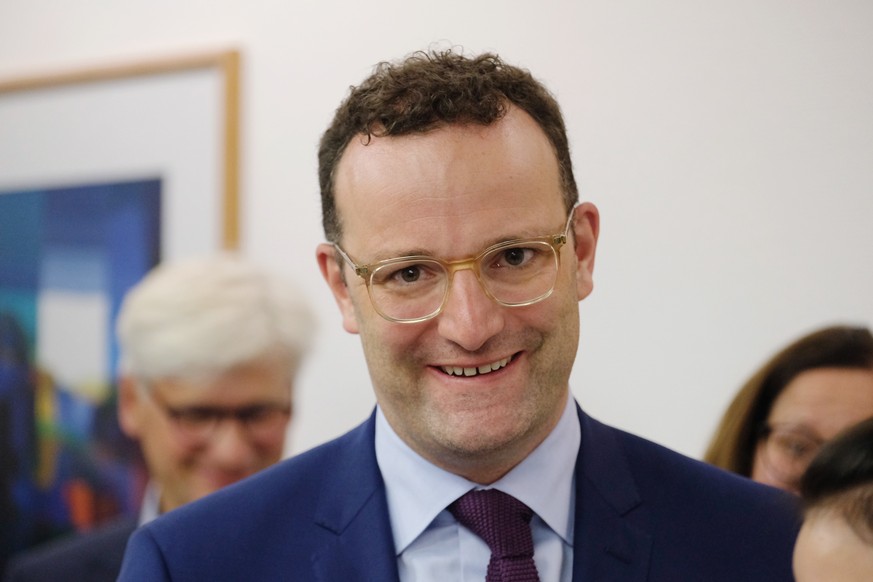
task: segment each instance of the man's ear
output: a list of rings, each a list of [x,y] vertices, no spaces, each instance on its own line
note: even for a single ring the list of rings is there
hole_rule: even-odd
[[[576,207],[573,225],[573,237],[574,247],[577,264],[576,274],[577,294],[580,301],[586,298],[593,291],[593,274],[597,242],[599,234],[599,211],[592,203],[586,202]]]
[[[138,439],[141,430],[143,397],[136,385],[136,380],[130,376],[124,375],[118,379],[118,391],[117,408],[119,424],[123,432],[129,437],[133,439]]]
[[[337,252],[331,244],[323,243],[316,248],[316,256],[320,270],[332,293],[343,317],[343,328],[350,333],[358,333],[359,329],[354,306],[344,276],[342,264],[338,263],[336,256]]]

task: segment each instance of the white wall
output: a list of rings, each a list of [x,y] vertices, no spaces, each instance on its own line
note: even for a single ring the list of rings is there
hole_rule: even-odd
[[[314,262],[314,247],[321,239],[315,153],[319,136],[349,86],[361,80],[376,62],[401,56],[440,40],[475,50],[495,50],[512,62],[529,68],[556,93],[565,110],[582,197],[600,205],[603,230],[592,297],[583,303],[582,342],[572,387],[585,408],[599,418],[697,457],[736,386],[774,349],[813,327],[837,321],[871,324],[873,288],[873,65],[873,4],[866,0],[668,0],[514,1],[481,0],[405,1],[110,0],[1,0],[0,5],[0,77],[235,46],[243,51],[242,248],[260,262],[296,276],[318,307],[322,325],[317,348],[300,381],[293,450],[300,451],[340,433],[364,418],[374,402],[357,337],[346,335]]]

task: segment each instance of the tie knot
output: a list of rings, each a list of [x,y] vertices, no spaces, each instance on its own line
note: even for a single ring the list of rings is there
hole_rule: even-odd
[[[533,513],[531,509],[516,498],[495,489],[470,491],[451,504],[448,508],[459,522],[485,541],[495,558],[533,557],[533,547],[530,529],[530,523]]]

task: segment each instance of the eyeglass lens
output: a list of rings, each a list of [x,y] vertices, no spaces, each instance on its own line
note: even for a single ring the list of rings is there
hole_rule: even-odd
[[[393,261],[380,265],[373,270],[369,282],[370,295],[375,306],[388,317],[399,320],[410,320],[429,316],[439,310],[447,297],[454,271],[468,268],[473,269],[486,292],[497,302],[509,306],[529,304],[547,296],[553,289],[558,269],[558,257],[553,245],[541,240],[531,241],[521,241],[497,246],[488,250],[475,260],[452,263],[420,258]]]
[[[764,449],[764,461],[776,477],[787,484],[794,484],[798,481],[822,445],[822,441],[797,429],[796,428],[771,428],[767,436]]]
[[[166,408],[168,414],[185,437],[194,441],[205,441],[212,435],[220,422],[228,419],[238,421],[252,439],[261,442],[271,442],[279,438],[284,438],[284,430],[290,415],[290,408],[277,405],[256,405],[237,409],[214,408],[210,407]]]

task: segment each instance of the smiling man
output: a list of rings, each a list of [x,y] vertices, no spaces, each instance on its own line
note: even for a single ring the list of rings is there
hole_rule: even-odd
[[[124,432],[139,443],[150,479],[139,517],[122,518],[90,532],[41,546],[20,556],[9,567],[4,582],[114,581],[118,576],[127,540],[136,526],[258,472],[281,459],[292,408],[292,386],[314,330],[314,318],[302,294],[288,282],[230,253],[160,264],[126,295],[119,314],[117,329],[121,355],[118,403],[119,422]]]
[[[132,538],[121,580],[240,579],[424,581],[765,580],[791,580],[791,551],[798,526],[795,507],[787,494],[735,477],[588,418],[571,396],[569,381],[580,338],[579,303],[591,293],[600,215],[593,203],[579,203],[564,125],[557,102],[530,74],[488,54],[470,58],[450,51],[415,54],[397,64],[381,64],[340,106],[320,145],[319,166],[326,243],[317,246],[317,262],[342,314],[344,329],[360,336],[378,406],[369,420],[343,437],[291,459],[247,482],[150,524]]]

